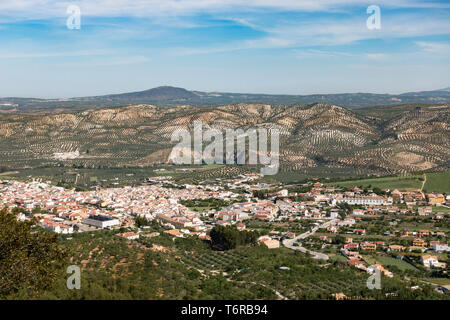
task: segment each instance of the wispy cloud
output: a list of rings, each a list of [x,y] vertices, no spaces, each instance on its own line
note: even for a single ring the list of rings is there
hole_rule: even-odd
[[[101,89],[105,92],[128,88],[175,82],[197,89],[254,91],[298,91],[300,86],[305,90],[316,91],[320,88],[352,91],[367,87],[402,90],[414,82],[419,87],[422,82],[439,87],[448,86],[448,66],[443,61],[450,56],[450,2],[442,0],[203,0],[0,0],[0,68],[5,76],[0,86],[4,92],[20,92],[24,79],[29,79],[29,90],[42,94],[44,89],[54,95],[56,90],[65,90],[65,73],[75,84],[70,95],[84,95]],[[82,17],[82,30],[66,29],[67,9],[69,4],[80,5]],[[369,30],[366,25],[367,17],[366,8],[373,4],[381,6],[381,30]],[[293,72],[302,73],[305,77],[281,82],[273,79],[290,79]],[[47,75],[46,82],[42,81],[36,86],[38,70],[40,79]],[[358,66],[364,69],[371,77],[364,76]],[[110,69],[96,66],[117,66]],[[210,77],[214,73],[222,76]]]
[[[22,59],[43,58],[66,57],[76,57],[91,56],[108,55],[114,52],[107,50],[86,50],[84,51],[76,51],[58,52],[24,53],[0,53],[0,59]]]
[[[366,28],[365,21],[367,17],[364,6],[374,3],[370,1],[350,0],[180,0],[82,0],[77,1],[43,0],[0,0],[0,17],[7,15],[10,19],[66,18],[66,7],[70,4],[80,5],[82,16],[99,17],[129,17],[152,18],[150,22],[143,18],[144,23],[172,29],[207,28],[209,24],[214,24],[223,19],[262,33],[264,35],[247,39],[232,39],[219,45],[191,46],[177,50],[182,54],[214,53],[256,48],[264,48],[307,47],[324,45],[331,46],[346,44],[369,39],[393,39],[405,37],[409,38],[433,35],[450,34],[450,21],[447,14],[430,16],[417,10],[413,12],[401,12],[386,15],[384,8],[450,8],[450,4],[443,1],[399,0],[377,0],[376,3],[382,7],[382,29],[373,31]],[[112,27],[102,22],[96,25],[92,20],[88,22],[96,27],[98,32],[114,34],[114,38],[148,38],[163,32],[137,21],[122,27]],[[287,15],[277,19],[276,12],[291,9],[295,12],[320,12],[320,15],[302,18]],[[216,22],[207,22],[199,16],[206,13],[214,13],[211,19]],[[336,14],[336,10],[340,10],[351,7],[353,14]],[[356,5],[360,14],[354,14]],[[183,17],[196,14],[200,17]]]
[[[392,56],[391,54],[383,53],[360,53],[337,51],[329,50],[307,49],[295,49],[291,51],[299,58],[315,58],[313,59],[322,58],[330,58],[334,57],[343,58],[363,58],[371,60],[385,60]]]
[[[384,60],[391,56],[389,54],[381,53],[368,53],[364,55],[366,56],[365,57],[371,60]]]
[[[447,17],[432,17],[415,14],[399,14],[393,19],[385,21],[380,30],[368,30],[365,24],[365,16],[345,18],[316,19],[304,21],[283,21],[279,23],[275,22],[271,25],[261,26],[254,23],[241,22],[264,33],[264,36],[254,39],[246,39],[204,47],[186,48],[177,48],[177,54],[202,54],[251,49],[292,48],[323,46],[331,47],[349,44],[366,40],[385,39],[383,40],[394,39],[414,38],[435,35],[444,35],[449,34],[450,22]],[[386,57],[379,54],[373,54],[366,57],[372,59],[380,59]]]
[[[95,62],[95,65],[108,66],[114,66],[125,65],[136,64],[145,63],[151,61],[151,59],[147,57],[143,56],[127,56],[123,57],[113,57],[100,60]]]
[[[355,57],[356,55],[352,53],[329,50],[307,49],[295,49],[291,51],[299,58],[303,58],[314,57],[312,58],[323,57],[327,58],[330,57]]]
[[[416,44],[421,47],[424,52],[436,54],[450,54],[450,43],[434,42],[427,42],[420,41],[416,42]]]
[[[81,0],[77,1],[45,0],[1,0],[0,5],[0,13],[11,14],[24,18],[60,17],[65,15],[65,9],[72,4],[79,5],[84,15],[104,17],[124,16],[147,17],[155,17],[163,15],[175,16],[182,14],[190,14],[210,12],[235,11],[249,11],[261,9],[277,10],[317,11],[332,11],[350,6],[367,6],[373,4],[373,1],[359,0],[246,0],[112,0]],[[377,0],[375,4],[389,8],[450,8],[450,4],[440,1],[408,0]]]

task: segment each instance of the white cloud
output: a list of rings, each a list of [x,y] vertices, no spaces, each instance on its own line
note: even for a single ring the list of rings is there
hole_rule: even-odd
[[[296,56],[300,58],[306,58],[311,57],[315,58],[320,57],[354,57],[358,55],[347,52],[344,52],[329,50],[305,49],[303,50],[295,49],[293,51]]]
[[[48,18],[65,16],[67,6],[74,4],[80,6],[82,14],[90,16],[106,16],[110,17],[121,16],[150,17],[157,17],[163,15],[174,16],[182,14],[190,14],[210,12],[237,11],[253,11],[259,9],[309,11],[334,11],[350,6],[367,6],[373,4],[373,0],[300,0],[81,0],[77,1],[45,0],[1,0],[0,5],[0,12],[18,18]],[[383,7],[389,8],[450,8],[450,4],[421,0],[377,0],[376,4]]]
[[[316,58],[321,57],[325,58],[336,57],[346,58],[344,57],[353,58],[365,58],[371,60],[385,60],[393,56],[392,54],[382,53],[355,53],[339,51],[329,50],[305,49],[294,49],[293,51],[295,55],[299,58]]]
[[[450,44],[448,43],[428,42],[423,42],[419,41],[415,43],[420,46],[422,50],[428,53],[439,54],[450,54]]]
[[[149,62],[151,59],[147,57],[143,56],[128,56],[124,57],[115,57],[104,59],[100,60],[102,61],[95,62],[95,65],[109,66],[122,65],[136,64]]]
[[[383,7],[410,8],[427,8],[431,7],[450,8],[450,4],[429,1],[409,0],[377,0],[376,3],[382,7],[382,22],[380,30],[368,30],[365,21],[367,17],[365,10],[361,10],[361,16],[339,15],[316,16],[298,20],[287,17],[280,19],[270,19],[270,12],[277,10],[318,11],[332,12],[349,7],[373,4],[373,0],[368,1],[350,0],[181,0],[81,0],[77,1],[35,0],[0,0],[0,17],[2,12],[9,14],[14,19],[41,17],[66,17],[66,9],[69,4],[79,4],[83,15],[104,17],[117,16],[153,17],[152,22],[166,27],[185,28],[203,27],[210,22],[198,21],[194,19],[183,19],[183,15],[187,15],[206,12],[215,13],[215,18],[228,20],[261,32],[265,36],[253,39],[235,40],[203,47],[191,47],[175,48],[173,52],[178,55],[204,54],[251,49],[278,48],[304,48],[318,46],[329,47],[373,39],[385,39],[408,38],[449,34],[450,22],[446,14],[427,15],[425,10],[410,12],[401,12],[389,15],[383,12]],[[161,36],[164,28],[149,29],[145,23],[133,23],[124,28],[120,24],[114,28],[103,23],[92,36],[118,39],[131,38],[148,38]],[[447,50],[444,45],[424,43],[417,43],[427,52]],[[368,53],[365,58],[379,60],[387,57],[378,53]],[[315,54],[341,55],[333,50]],[[299,55],[309,55],[312,51],[298,51]],[[263,11],[266,15],[258,16]]]
[[[450,20],[446,17],[429,17],[417,14],[399,14],[390,19],[384,19],[380,30],[368,30],[365,23],[365,16],[342,19],[332,18],[324,19],[324,18],[305,21],[285,21],[281,23],[275,22],[271,25],[259,25],[252,23],[253,28],[267,34],[257,39],[234,41],[217,46],[176,49],[178,54],[201,54],[232,51],[248,49],[281,48],[296,48],[320,46],[330,47],[349,44],[359,41],[381,39],[399,39],[421,37],[433,35],[444,35],[449,33],[450,27]],[[369,59],[382,59],[388,56],[377,53],[370,53],[365,56]],[[309,53],[303,51],[303,55]]]
[[[41,58],[64,57],[74,57],[91,56],[108,55],[112,53],[112,51],[106,50],[88,50],[84,51],[78,51],[56,52],[52,52],[30,53],[0,53],[0,59],[20,59]]]

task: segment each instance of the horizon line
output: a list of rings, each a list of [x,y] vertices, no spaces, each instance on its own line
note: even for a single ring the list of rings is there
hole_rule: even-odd
[[[29,99],[52,100],[68,100],[84,98],[92,98],[113,95],[118,95],[125,94],[142,92],[160,88],[169,88],[182,89],[191,92],[211,93],[232,94],[264,95],[273,96],[303,96],[326,95],[357,94],[389,95],[400,95],[410,93],[421,92],[446,91],[450,89],[450,86],[444,88],[428,90],[413,90],[402,92],[397,93],[381,92],[366,92],[362,91],[348,92],[339,92],[327,93],[323,92],[311,93],[273,93],[251,92],[242,92],[222,91],[216,90],[212,91],[192,89],[188,89],[184,87],[175,86],[171,85],[162,85],[154,87],[148,89],[128,91],[117,93],[108,93],[96,95],[83,95],[67,97],[54,97],[54,98],[34,96],[0,96],[0,99]]]

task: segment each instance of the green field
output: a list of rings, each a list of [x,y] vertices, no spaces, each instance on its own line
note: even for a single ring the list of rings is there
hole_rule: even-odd
[[[373,178],[357,180],[353,180],[338,182],[328,183],[327,185],[346,187],[351,187],[358,186],[367,187],[369,186],[373,188],[377,187],[381,189],[387,188],[392,189],[406,190],[407,189],[419,189],[421,188],[423,176],[421,175],[409,175],[411,176]]]
[[[450,213],[450,208],[445,207],[441,206],[433,206],[432,208],[432,212],[439,212]]]
[[[364,261],[370,265],[378,263],[382,265],[388,269],[389,271],[389,266],[394,266],[398,268],[403,271],[408,270],[416,270],[412,265],[402,260],[394,258],[387,256],[378,255],[374,256],[373,256],[368,255],[364,256]]]
[[[426,174],[427,178],[424,189],[428,192],[435,192],[450,193],[450,172],[440,172],[438,173],[428,173]]]
[[[389,266],[394,266],[398,268],[403,271],[408,270],[416,270],[412,265],[402,260],[386,256],[377,256],[375,260],[387,268],[389,268]]]
[[[347,187],[347,188],[356,186],[361,187],[377,187],[381,189],[387,188],[392,189],[406,190],[417,189],[421,189],[424,177],[421,173],[416,175],[385,177],[343,181],[328,183],[326,185],[334,186]],[[433,192],[450,193],[450,172],[437,172],[433,173],[426,173],[426,182],[424,188],[427,192]]]
[[[329,255],[329,258],[331,262],[336,262],[334,261],[343,262],[347,261],[347,259],[339,253],[333,255]]]
[[[450,285],[450,278],[426,278],[425,280],[429,282],[434,283],[440,285]]]

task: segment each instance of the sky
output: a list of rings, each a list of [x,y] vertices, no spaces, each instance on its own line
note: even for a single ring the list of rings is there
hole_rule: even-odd
[[[391,93],[441,89],[450,86],[450,1],[392,0],[357,1],[353,0],[87,0],[72,1],[51,0],[0,0],[0,97],[64,98],[138,91],[164,85],[176,86],[192,90],[249,93],[294,94],[340,93],[349,92]],[[80,9],[80,29],[73,28],[77,24],[71,5]],[[373,20],[375,12],[366,10],[374,5],[380,9],[380,19]],[[374,22],[379,22],[379,28],[373,28]]]

